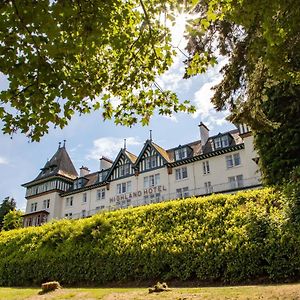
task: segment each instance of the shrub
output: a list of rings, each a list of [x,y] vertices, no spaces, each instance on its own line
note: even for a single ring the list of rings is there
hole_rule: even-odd
[[[109,282],[140,280],[169,280],[173,279],[184,280],[193,279],[234,283],[255,280],[262,278],[269,280],[283,280],[299,278],[300,262],[300,247],[299,224],[291,223],[287,213],[285,196],[271,189],[264,189],[238,193],[233,195],[212,195],[208,197],[184,199],[100,214],[87,219],[58,221],[41,226],[14,230],[0,233],[0,285],[30,285],[55,280],[68,285],[83,283],[98,285]]]

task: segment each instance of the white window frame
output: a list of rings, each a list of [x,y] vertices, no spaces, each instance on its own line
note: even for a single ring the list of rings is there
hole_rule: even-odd
[[[160,184],[160,173],[156,173],[158,174],[155,174],[147,176],[144,177],[144,188],[147,188],[157,186]]]
[[[210,170],[209,161],[205,161],[202,163],[203,167],[203,174],[206,175],[210,173]]]
[[[221,137],[221,143],[223,148],[230,146],[229,145],[229,139],[228,135],[225,135]]]
[[[33,202],[35,203],[31,203],[31,212],[33,212],[37,211],[37,202]]]
[[[185,187],[181,188],[177,188],[176,191],[176,197],[181,199],[184,198],[189,197],[189,187]]]
[[[240,175],[232,176],[228,177],[228,181],[230,186],[230,189],[235,189],[244,187],[244,181],[243,176],[242,174],[238,174]]]
[[[146,157],[145,160],[145,170],[153,169],[154,168],[158,166],[157,161],[157,156],[159,155],[151,155],[153,156]]]
[[[183,148],[176,149],[175,152],[175,159],[176,161],[181,160],[187,158],[187,147],[181,147]]]
[[[72,219],[72,214],[73,216],[72,212],[68,212],[70,213],[65,213],[65,218]]]
[[[72,207],[73,205],[73,196],[69,196],[71,197],[67,197],[66,200],[65,206],[68,207]]]
[[[215,149],[219,149],[222,148],[222,144],[221,137],[218,137],[214,139],[214,145]]]
[[[131,183],[131,181],[126,181],[128,182],[124,182],[117,184],[117,194],[122,194],[131,192],[132,188]]]
[[[50,199],[47,199],[43,200],[43,209],[49,209],[50,205]]]
[[[125,176],[130,175],[130,164],[128,163],[126,163],[124,164],[119,167],[119,176],[121,177]]]
[[[225,159],[226,161],[226,165],[227,169],[233,168],[234,167],[239,166],[241,165],[241,161],[240,154],[238,151],[238,153],[230,154],[231,155],[226,155]]]
[[[205,193],[208,194],[212,193],[213,191],[213,187],[211,183],[211,181],[206,181],[208,182],[204,182]]]
[[[175,169],[175,175],[176,181],[183,180],[188,178],[188,174],[187,167],[185,166],[177,169]]]
[[[82,202],[83,204],[87,203],[87,193],[86,192],[82,194]]]
[[[104,200],[105,198],[105,188],[100,188],[102,189],[98,189],[97,192],[97,199],[96,197],[97,201]]]

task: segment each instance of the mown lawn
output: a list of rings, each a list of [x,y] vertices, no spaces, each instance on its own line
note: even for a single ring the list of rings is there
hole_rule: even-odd
[[[158,300],[162,299],[167,300],[182,300],[209,299],[213,300],[230,299],[259,299],[300,300],[300,284],[288,284],[284,285],[247,286],[225,287],[186,288],[171,288],[171,291],[155,294],[157,293],[148,294],[148,288],[66,288],[44,295],[40,295],[37,293],[41,290],[37,288],[0,288],[0,299],[11,300],[38,300],[57,299],[61,300],[66,299],[72,299],[77,300],[81,299],[90,300],[100,299],[107,300]]]

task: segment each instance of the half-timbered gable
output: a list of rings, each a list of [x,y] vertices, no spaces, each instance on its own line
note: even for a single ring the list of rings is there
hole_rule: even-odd
[[[124,149],[121,149],[112,167],[109,172],[107,179],[111,181],[114,180],[134,175],[134,164],[136,160],[136,156],[133,154]]]
[[[147,140],[137,160],[136,164],[136,168],[140,173],[154,169],[163,167],[169,160],[169,158],[167,152],[162,148],[156,144],[149,140]]]

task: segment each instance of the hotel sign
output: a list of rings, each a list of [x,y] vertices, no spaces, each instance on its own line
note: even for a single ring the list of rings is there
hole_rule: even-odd
[[[164,185],[161,185],[152,187],[142,190],[140,190],[136,192],[124,193],[119,195],[113,196],[115,197],[110,197],[110,202],[118,201],[123,200],[129,200],[135,198],[158,193],[162,192],[167,190],[165,186]]]

